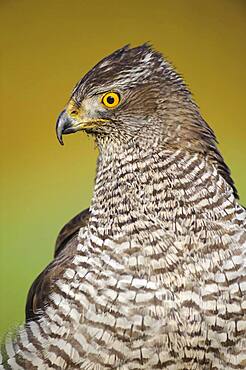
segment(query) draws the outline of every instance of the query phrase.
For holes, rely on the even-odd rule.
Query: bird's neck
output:
[[[89,224],[92,230],[96,230],[106,237],[110,235],[125,234],[129,235],[132,231],[137,232],[148,228],[159,223],[164,227],[178,233],[187,234],[187,229],[194,228],[200,229],[199,222],[205,219],[219,220],[228,214],[227,209],[235,200],[231,188],[217,170],[215,165],[209,162],[207,158],[198,153],[192,152],[186,149],[161,148],[154,142],[150,145],[141,145],[141,143],[127,142],[129,143],[112,143],[102,148],[99,159],[93,198],[91,206],[91,216]]]

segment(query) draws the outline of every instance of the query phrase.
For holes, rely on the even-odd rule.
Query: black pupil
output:
[[[111,105],[115,102],[115,100],[113,96],[108,96],[107,99],[107,103]]]

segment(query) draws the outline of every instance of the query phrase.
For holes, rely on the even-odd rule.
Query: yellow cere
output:
[[[102,96],[102,100],[101,101],[105,107],[106,106],[108,108],[114,108],[118,105],[120,101],[120,97],[118,93],[112,92],[107,92]]]
[[[79,110],[75,102],[71,99],[68,104],[67,107],[67,112],[71,117],[75,117],[79,114]]]

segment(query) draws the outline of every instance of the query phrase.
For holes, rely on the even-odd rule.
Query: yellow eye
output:
[[[108,108],[114,108],[119,104],[120,100],[120,95],[118,93],[112,92],[108,92],[103,95],[102,100],[101,100],[104,105]]]

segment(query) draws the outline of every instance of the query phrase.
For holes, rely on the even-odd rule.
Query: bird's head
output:
[[[62,135],[82,130],[92,134],[98,139],[106,136],[117,137],[124,139],[136,137],[140,138],[147,138],[160,137],[166,131],[167,137],[169,123],[168,118],[173,115],[178,106],[184,108],[184,104],[190,100],[190,94],[181,78],[174,70],[169,63],[164,60],[161,54],[154,51],[149,45],[145,44],[136,48],[123,47],[101,61],[81,79],[75,87],[66,108],[60,115],[57,122],[57,137],[62,144]],[[170,129],[169,134],[174,130]]]
[[[131,48],[126,46],[116,51],[101,61],[84,76],[75,87],[71,97],[64,111],[59,116],[56,127],[58,140],[63,144],[62,135],[82,130],[94,136],[100,147],[106,142],[106,150],[114,142],[120,143],[120,149],[122,142],[138,143],[138,148],[145,148],[147,145],[155,150],[169,149],[189,151],[191,155],[195,152],[205,157],[217,166],[219,172],[232,187],[237,198],[237,193],[230,175],[230,170],[226,165],[217,147],[214,133],[201,116],[198,107],[193,101],[190,92],[181,77],[175,71],[171,64],[166,61],[161,54],[153,50],[147,43],[139,47]]]

